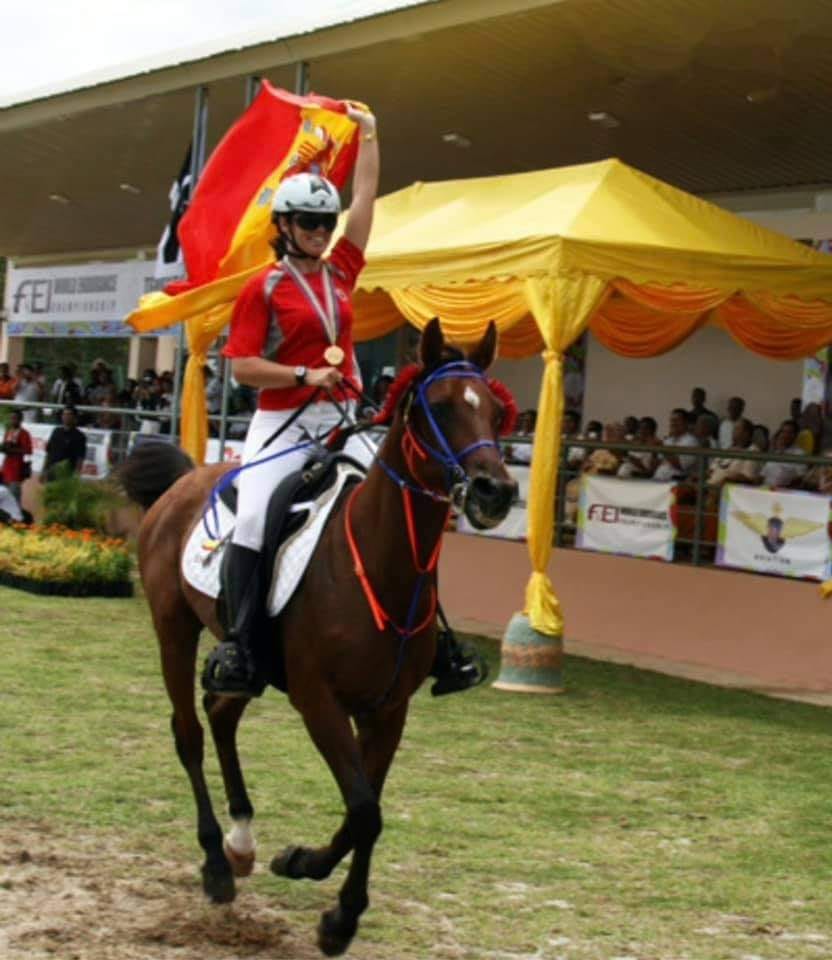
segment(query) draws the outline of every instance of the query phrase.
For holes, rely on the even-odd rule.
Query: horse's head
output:
[[[481,340],[467,355],[445,343],[439,320],[435,318],[425,327],[420,344],[421,367],[405,396],[403,412],[405,430],[403,444],[412,474],[424,487],[446,493],[461,507],[473,526],[479,529],[493,528],[503,520],[517,494],[517,484],[504,467],[497,439],[509,424],[507,418],[515,413],[508,391],[487,380],[483,373],[495,360],[497,340],[496,327],[492,321]]]

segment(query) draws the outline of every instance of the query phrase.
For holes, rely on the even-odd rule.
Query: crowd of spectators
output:
[[[706,390],[697,387],[692,391],[690,408],[676,408],[669,412],[666,431],[661,435],[656,418],[631,416],[606,424],[590,419],[581,430],[580,416],[572,410],[565,411],[562,424],[562,441],[569,480],[566,486],[566,517],[574,517],[579,493],[579,480],[582,473],[675,482],[683,493],[693,496],[697,485],[700,458],[694,451],[713,450],[705,462],[705,481],[709,507],[713,507],[725,482],[816,491],[832,495],[832,442],[824,435],[826,427],[820,406],[812,403],[803,408],[799,398],[791,402],[789,413],[771,434],[767,425],[755,422],[746,415],[746,401],[738,395],[730,399],[722,417],[706,406]],[[517,432],[507,450],[509,461],[527,464],[531,458],[535,413],[532,409],[521,414]],[[829,466],[774,460],[774,455],[801,458],[809,456],[829,457]],[[575,441],[597,441],[611,445],[591,448],[576,445]],[[743,454],[772,454],[772,459],[744,459]]]
[[[174,379],[172,371],[157,372],[152,368],[145,369],[139,379],[126,379],[120,387],[112,370],[102,359],[94,361],[85,378],[81,376],[75,365],[66,363],[59,368],[57,377],[50,382],[45,375],[43,364],[19,364],[12,375],[8,364],[0,362],[0,400],[16,401],[21,411],[24,423],[43,422],[60,423],[63,409],[68,406],[105,408],[94,411],[78,411],[78,423],[83,427],[151,433],[169,433],[171,416],[165,415],[173,407]],[[230,398],[229,413],[247,415],[256,408],[256,394],[248,388],[235,385]],[[222,381],[207,364],[204,370],[208,412],[219,414],[222,400]],[[48,407],[26,406],[35,403],[48,404]],[[246,427],[240,426],[236,431],[243,436]],[[232,426],[228,432],[234,437],[236,428]],[[216,433],[216,424],[212,424],[212,432]],[[118,411],[135,411],[127,414]]]

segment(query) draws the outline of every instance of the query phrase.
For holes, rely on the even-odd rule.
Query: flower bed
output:
[[[81,596],[130,596],[134,590],[130,579],[131,559],[125,541],[100,535],[91,530],[78,531],[55,525],[45,527],[17,524],[0,528],[0,584],[42,594]]]

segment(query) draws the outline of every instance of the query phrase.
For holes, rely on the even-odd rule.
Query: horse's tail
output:
[[[194,468],[194,464],[188,455],[174,444],[160,441],[151,441],[136,446],[118,471],[119,480],[129,499],[141,506],[146,510],[177,480]]]

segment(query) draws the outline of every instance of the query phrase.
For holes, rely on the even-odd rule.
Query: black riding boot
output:
[[[471,644],[460,644],[444,617],[440,614],[442,625],[437,633],[437,645],[435,658],[429,674],[437,678],[431,689],[433,697],[468,689],[484,682],[488,675],[488,666],[486,661]]]
[[[256,697],[262,694],[265,684],[258,673],[252,645],[252,634],[258,615],[258,606],[261,601],[260,588],[260,552],[232,543],[227,548],[230,552],[225,568],[224,599],[225,609],[226,637],[207,658],[202,677],[202,686],[207,692],[235,697]]]

